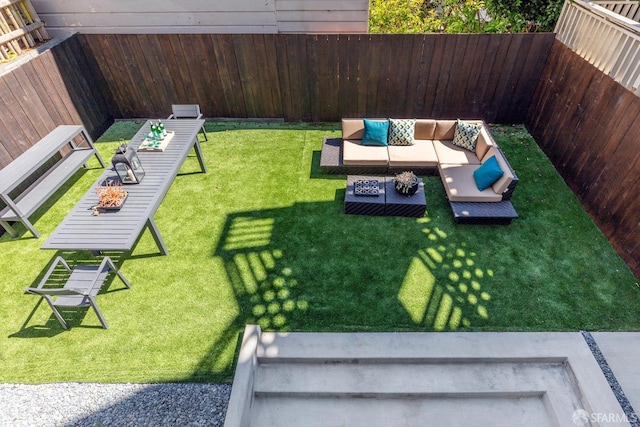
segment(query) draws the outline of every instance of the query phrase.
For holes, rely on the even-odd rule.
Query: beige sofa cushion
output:
[[[440,140],[453,140],[454,136],[455,129],[457,121],[455,120],[437,120],[436,127],[433,139]]]
[[[415,140],[433,140],[434,138],[436,126],[436,120],[430,119],[417,119],[415,124],[414,135]]]
[[[480,165],[480,160],[475,153],[464,148],[456,146],[450,141],[434,140],[433,143],[438,159],[439,163],[444,164],[475,165]]]
[[[491,157],[495,155],[497,161],[504,174],[491,186],[494,192],[501,195],[508,187],[514,179],[514,174],[512,173],[510,168],[503,156],[499,153],[495,147],[490,147],[487,151],[483,159],[483,163]]]
[[[448,199],[452,202],[500,202],[502,199],[502,195],[497,193],[490,187],[482,191],[478,190],[473,173],[480,165],[440,164],[439,168],[440,174]]]
[[[363,119],[342,118],[342,138],[352,140],[362,140],[364,133],[364,123]]]
[[[343,164],[348,165],[388,165],[389,159],[387,148],[387,146],[365,146],[361,144],[362,140],[349,140],[345,139],[343,142]],[[401,148],[409,148],[407,147],[398,147]]]
[[[436,167],[438,163],[438,159],[432,142],[431,140],[415,140],[414,145],[406,146],[388,146],[389,166],[396,167],[404,167],[417,166],[424,167]]]
[[[475,154],[478,159],[483,159],[483,158],[487,151],[491,146],[495,146],[495,143],[489,132],[487,130],[486,126],[482,126],[481,130],[476,143]]]

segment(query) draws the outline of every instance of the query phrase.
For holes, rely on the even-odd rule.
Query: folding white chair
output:
[[[62,257],[58,256],[36,288],[26,288],[24,292],[38,295],[45,299],[52,309],[55,316],[65,329],[69,329],[69,325],[63,318],[57,308],[81,308],[92,307],[104,328],[108,328],[107,322],[96,304],[95,298],[105,281],[108,274],[112,271],[120,278],[127,288],[131,287],[128,281],[116,267],[109,257],[105,257],[99,266],[79,265],[72,269]],[[62,288],[44,287],[58,265],[63,266],[70,274],[66,282]]]
[[[172,114],[167,119],[201,119],[203,115],[198,104],[172,104]],[[208,140],[205,129],[203,124],[201,130],[206,140]]]

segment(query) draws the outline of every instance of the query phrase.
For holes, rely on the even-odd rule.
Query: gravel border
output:
[[[640,427],[640,418],[639,418],[619,383],[596,342],[590,332],[586,331],[581,331],[583,337],[590,349],[594,357],[598,363],[613,392],[624,412],[629,422],[632,427]]]
[[[156,384],[112,384],[90,383],[53,383],[36,385],[14,384],[0,384],[0,426],[5,427],[54,427],[167,426],[223,426],[232,385],[226,384],[176,383]]]

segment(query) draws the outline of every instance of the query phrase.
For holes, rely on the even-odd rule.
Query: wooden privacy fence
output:
[[[173,103],[199,103],[206,117],[240,117],[283,118],[289,121],[336,121],[345,116],[462,117],[482,118],[489,122],[517,123],[524,120],[536,85],[554,38],[552,33],[541,34],[391,35],[336,34],[332,35],[232,34],[78,35],[86,56],[93,65],[92,73],[104,79],[114,101],[114,118],[166,116]]]
[[[638,134],[640,136],[640,99],[577,55],[559,41],[554,46],[534,98],[526,124],[531,134],[544,151],[595,221],[636,275],[640,278],[640,155]]]
[[[638,1],[627,1],[591,2],[580,0],[566,0],[556,27],[557,38],[585,59],[597,67],[635,94],[640,86],[640,24],[634,21],[637,17]],[[608,7],[628,16],[621,15],[602,6]]]

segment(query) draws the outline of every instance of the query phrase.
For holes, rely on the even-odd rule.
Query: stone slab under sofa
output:
[[[507,224],[518,216],[510,201],[512,195],[518,182],[518,178],[502,151],[493,138],[486,124],[480,120],[465,120],[463,124],[476,125],[479,129],[473,150],[453,144],[458,120],[415,119],[412,145],[364,145],[365,120],[360,118],[344,118],[342,122],[342,138],[324,138],[321,156],[321,166],[325,172],[332,174],[394,174],[406,170],[410,170],[419,175],[440,175],[456,223],[491,224]],[[499,179],[483,190],[479,190],[474,174],[482,165],[484,169],[495,167],[496,163],[503,172]],[[383,121],[387,119],[371,119],[371,121]],[[483,165],[490,159],[491,165]],[[394,119],[400,121],[409,119]]]

